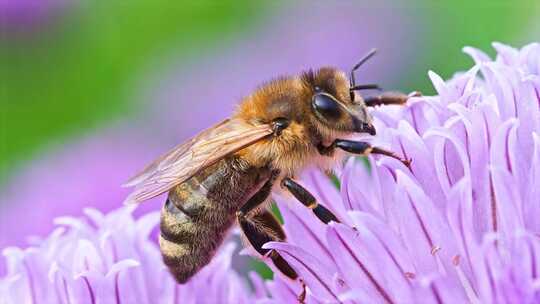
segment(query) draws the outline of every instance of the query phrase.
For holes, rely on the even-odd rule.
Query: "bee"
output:
[[[264,244],[270,241],[285,241],[286,235],[273,214],[264,207],[273,191],[288,191],[303,205],[311,209],[315,216],[325,223],[340,221],[330,210],[318,202],[312,194],[295,180],[295,176],[307,165],[335,159],[335,151],[339,149],[349,153],[362,155],[381,154],[396,158],[408,166],[410,161],[382,148],[372,146],[366,142],[343,139],[355,133],[377,134],[367,107],[387,104],[404,104],[411,95],[395,93],[362,98],[356,91],[367,89],[377,89],[377,85],[355,85],[355,71],[374,54],[374,49],[352,68],[349,78],[346,73],[336,68],[328,67],[308,71],[296,76],[281,77],[268,82],[243,99],[231,117],[205,130],[186,142],[175,147],[156,160],[131,179],[124,185],[136,187],[126,199],[126,203],[139,203],[168,191],[168,197],[161,211],[159,244],[164,262],[178,283],[185,283],[203,267],[209,263],[230,228],[237,222],[249,244],[261,255],[270,258],[278,270],[293,280],[298,278],[297,272],[275,251],[263,248]]]

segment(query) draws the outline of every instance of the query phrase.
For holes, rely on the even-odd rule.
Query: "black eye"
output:
[[[341,112],[340,108],[335,99],[330,96],[326,94],[317,94],[313,96],[312,106],[315,111],[327,119],[337,119],[341,116]]]

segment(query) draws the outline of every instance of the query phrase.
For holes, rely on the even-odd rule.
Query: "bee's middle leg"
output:
[[[316,199],[309,191],[292,179],[286,176],[281,182],[281,186],[285,188],[299,201],[305,206],[312,210],[319,220],[326,224],[332,221],[336,222],[340,222],[334,214],[328,209],[324,206],[318,203]]]

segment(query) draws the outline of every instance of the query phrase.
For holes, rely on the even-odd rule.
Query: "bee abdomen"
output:
[[[189,243],[175,243],[166,239],[161,235],[159,238],[159,242],[164,263],[166,264],[169,270],[178,283],[185,283],[199,270],[198,263],[194,263],[194,258],[192,252],[191,254],[192,249]]]
[[[196,228],[193,215],[190,216],[186,211],[179,208],[174,204],[172,203],[170,198],[168,198],[163,208],[160,223],[160,232],[162,237],[169,242],[180,244],[184,243],[188,243],[193,240],[195,236],[194,233]]]
[[[170,190],[167,202],[162,209],[160,226],[161,230],[159,241],[164,262],[172,274],[179,283],[184,283],[199,270],[209,263],[221,243],[235,220],[235,211],[244,204],[250,194],[254,192],[254,188],[261,185],[270,174],[266,169],[256,168],[243,168],[237,159],[224,159],[181,184]]]
[[[224,231],[216,231],[213,225],[210,225],[204,221],[205,217],[201,213],[209,213],[203,211],[206,199],[199,197],[196,206],[192,206],[190,200],[184,201],[184,208],[180,208],[175,204],[171,202],[171,198],[168,199],[162,210],[159,242],[164,263],[166,264],[172,274],[179,283],[184,283],[191,277],[201,268],[210,262],[215,250],[221,241]],[[192,196],[189,198],[192,200],[196,197]]]

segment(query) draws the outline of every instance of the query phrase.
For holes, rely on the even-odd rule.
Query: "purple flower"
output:
[[[494,42],[498,55],[495,61],[476,49],[467,47],[463,50],[474,59],[476,65],[466,72],[457,74],[447,83],[431,71],[429,75],[439,95],[415,98],[405,107],[386,107],[374,112],[381,135],[376,142],[412,159],[411,169],[390,158],[369,159],[371,171],[355,159],[350,159],[341,171],[341,190],[336,190],[326,178],[317,172],[309,172],[303,181],[309,189],[314,189],[320,201],[336,213],[343,223],[322,224],[307,210],[294,200],[278,198],[289,237],[289,243],[267,243],[266,247],[278,250],[306,281],[309,294],[319,302],[378,303],[530,303],[540,301],[540,221],[538,215],[540,202],[540,44],[534,43],[519,50]]]
[[[58,227],[44,240],[34,240],[32,246],[24,250],[12,247],[4,249],[3,253],[8,261],[8,275],[0,280],[0,297],[3,303],[220,303],[251,303],[254,296],[249,291],[245,282],[241,280],[237,273],[230,269],[231,258],[235,245],[230,242],[226,243],[212,262],[187,284],[178,286],[161,261],[161,255],[155,241],[149,237],[159,220],[158,212],[149,213],[135,221],[131,215],[132,209],[125,207],[105,215],[94,209],[84,209],[88,220],[66,217],[57,218],[55,222]]]

